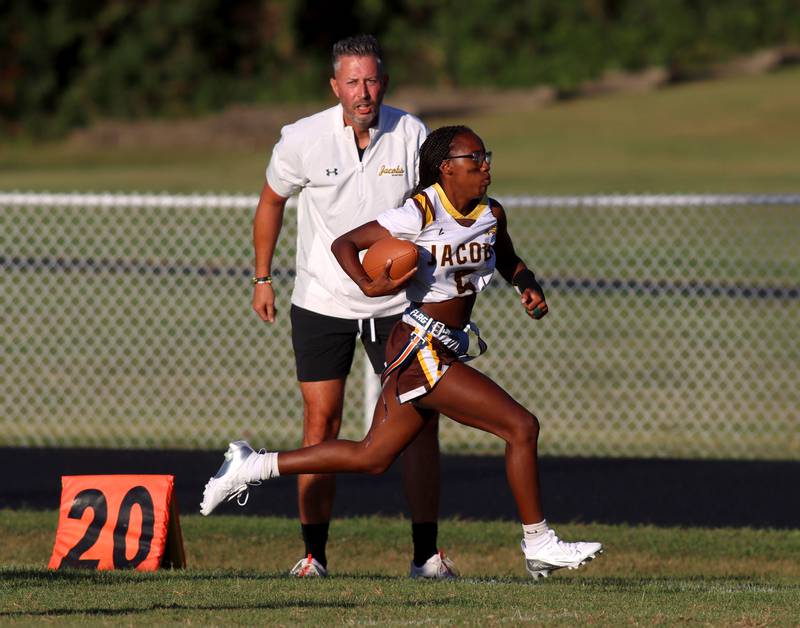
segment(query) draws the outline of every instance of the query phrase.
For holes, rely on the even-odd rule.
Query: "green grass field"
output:
[[[425,119],[431,127],[454,122],[470,124],[495,152],[493,193],[563,194],[641,192],[797,192],[800,157],[800,124],[796,123],[800,102],[800,68],[795,67],[764,75],[733,78],[705,83],[691,83],[650,92],[617,94],[556,104],[542,109],[514,110],[504,105],[502,93],[498,94],[496,111],[462,117]],[[188,149],[177,144],[169,150],[78,147],[64,142],[44,145],[0,145],[0,190],[99,191],[243,192],[255,194],[260,190],[271,143],[248,150],[212,146]]]
[[[337,520],[332,524],[329,565],[335,575],[323,581],[297,581],[283,575],[301,550],[296,521],[273,518],[189,515],[181,518],[189,567],[184,571],[164,571],[155,573],[48,571],[45,567],[53,546],[57,517],[55,512],[0,511],[0,624],[58,623],[115,625],[172,624],[265,624],[274,625],[381,624],[486,625],[519,624],[556,625],[689,624],[729,626],[797,625],[800,602],[800,530],[694,529],[563,524],[555,527],[564,538],[594,538],[605,543],[605,554],[576,572],[558,572],[546,581],[527,579],[518,546],[520,531],[516,523],[448,520],[441,523],[440,543],[457,562],[463,577],[458,582],[415,582],[405,577],[410,550],[409,522],[394,518],[364,518]]]

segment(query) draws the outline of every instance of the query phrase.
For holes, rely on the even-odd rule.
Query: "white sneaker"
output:
[[[207,516],[222,502],[237,498],[237,503],[242,506],[246,505],[249,494],[248,483],[241,475],[245,460],[256,453],[246,441],[236,441],[230,443],[228,449],[224,455],[225,461],[216,474],[209,480],[204,489],[203,499],[200,506],[201,515]],[[257,485],[261,482],[251,482],[250,485]]]
[[[307,557],[297,562],[290,572],[289,576],[300,577],[326,577],[328,574],[326,568],[320,564],[317,560],[313,558],[309,553]]]
[[[422,566],[417,566],[411,561],[409,577],[414,578],[447,579],[455,579],[459,574],[452,560],[446,557],[443,551],[439,551],[428,559]]]
[[[548,539],[546,543],[535,550],[528,549],[523,538],[521,545],[525,558],[527,571],[535,579],[549,576],[550,572],[561,568],[576,569],[587,562],[595,558],[597,554],[602,553],[602,544],[594,542],[579,542],[571,543],[562,541],[558,538],[553,530],[547,530]]]

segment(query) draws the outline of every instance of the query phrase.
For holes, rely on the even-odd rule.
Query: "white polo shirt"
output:
[[[282,128],[280,141],[275,145],[266,173],[267,183],[279,196],[288,197],[298,193],[296,276],[291,302],[299,307],[334,317],[356,319],[381,317],[401,312],[406,304],[404,292],[387,297],[367,297],[343,271],[330,250],[333,240],[340,235],[375,218],[385,209],[400,206],[417,181],[419,149],[427,134],[426,126],[417,118],[401,110],[383,104],[380,109],[378,127],[370,129],[370,141],[360,161],[352,127],[344,126],[342,106],[338,105]]]

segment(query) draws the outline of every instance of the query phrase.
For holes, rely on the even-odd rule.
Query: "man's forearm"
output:
[[[256,276],[263,276],[271,274],[271,265],[278,238],[282,225],[284,210],[286,199],[279,197],[265,184],[265,188],[262,192],[253,222],[253,245],[255,260],[255,266],[254,271]]]

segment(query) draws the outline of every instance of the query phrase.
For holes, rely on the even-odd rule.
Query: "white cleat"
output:
[[[326,577],[328,574],[327,569],[309,554],[307,557],[297,562],[290,572],[290,576],[303,578],[308,577]]]
[[[558,538],[553,530],[549,530],[545,533],[549,537],[546,543],[535,550],[527,548],[524,539],[521,544],[525,559],[527,572],[535,579],[548,577],[552,571],[563,568],[576,569],[587,562],[593,559],[602,552],[602,544],[594,542],[579,542],[571,543],[562,541]]]
[[[209,480],[204,489],[203,497],[200,507],[201,514],[207,517],[220,503],[236,498],[239,505],[244,506],[247,502],[249,491],[248,486],[261,484],[258,482],[246,482],[241,473],[245,462],[248,458],[256,453],[246,441],[236,441],[230,443],[228,449],[224,455],[225,461],[216,474]]]
[[[452,560],[445,556],[444,551],[440,551],[428,559],[422,566],[418,567],[411,561],[409,577],[414,578],[441,579],[453,579],[458,578],[459,574]]]

